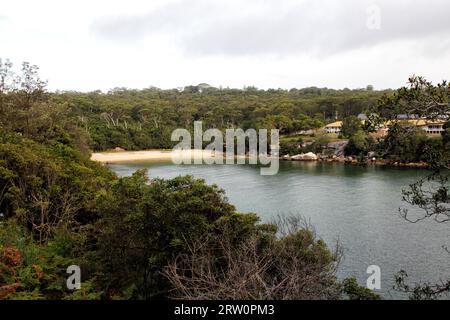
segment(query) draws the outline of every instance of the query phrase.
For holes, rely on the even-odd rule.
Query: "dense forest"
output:
[[[13,73],[11,62],[0,62],[0,299],[162,299],[173,298],[208,299],[379,299],[375,293],[359,286],[353,277],[340,282],[335,276],[342,254],[341,246],[329,247],[314,232],[312,227],[298,218],[281,216],[271,223],[262,224],[257,215],[237,212],[220,188],[189,176],[168,180],[150,179],[145,171],[138,171],[132,177],[120,178],[110,170],[88,159],[92,150],[103,150],[119,146],[128,149],[167,148],[171,146],[170,133],[176,127],[192,127],[193,120],[202,120],[207,126],[220,128],[237,127],[276,127],[286,134],[322,125],[336,117],[347,117],[368,110],[378,102],[383,93],[370,90],[336,90],[312,88],[297,90],[258,90],[250,87],[242,90],[189,87],[182,91],[152,89],[138,90],[117,89],[107,93],[50,93],[45,90],[46,83],[40,80],[35,66],[24,63],[20,73]],[[82,271],[82,285],[80,290],[69,290],[66,286],[66,268],[71,265],[79,265]],[[440,141],[439,153],[434,159],[437,166],[447,165],[449,140],[448,132]],[[430,201],[449,201],[444,181],[444,191]],[[387,106],[392,104],[391,100],[380,100]],[[423,197],[419,204],[428,204]],[[446,103],[443,112],[449,111]],[[391,117],[399,110],[392,110]],[[359,128],[352,135],[360,134]]]
[[[138,150],[156,148],[171,148],[174,144],[170,139],[171,132],[177,128],[193,129],[193,122],[199,120],[203,121],[205,129],[212,128],[224,129],[229,128],[255,129],[264,128],[278,128],[281,134],[290,134],[303,130],[318,128],[336,118],[343,118],[369,110],[385,92],[373,91],[370,85],[367,89],[351,90],[337,90],[322,88],[311,88],[284,90],[280,89],[259,90],[252,87],[241,89],[221,89],[198,86],[190,86],[180,90],[163,90],[156,88],[136,90],[118,88],[106,93],[98,92],[85,93],[71,92],[51,93],[49,99],[53,104],[66,106],[68,115],[77,120],[77,126],[89,133],[91,147],[95,152],[120,147],[129,150]]]

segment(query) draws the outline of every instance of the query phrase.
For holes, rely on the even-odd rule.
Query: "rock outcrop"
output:
[[[307,152],[309,153],[296,155],[291,157],[291,160],[296,161],[316,161],[318,160],[318,156],[315,154],[311,152]]]

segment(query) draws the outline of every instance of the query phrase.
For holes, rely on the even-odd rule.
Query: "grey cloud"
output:
[[[99,37],[122,43],[128,41],[139,41],[155,35],[169,36],[185,53],[193,55],[230,55],[234,56],[267,54],[276,55],[313,54],[321,57],[354,49],[374,46],[381,43],[399,40],[411,40],[424,41],[428,39],[434,39],[435,46],[431,45],[430,53],[438,47],[444,52],[449,50],[450,23],[448,23],[448,14],[450,10],[450,2],[446,0],[394,1],[342,0],[338,2],[333,0],[306,0],[293,2],[281,7],[279,1],[269,1],[263,2],[249,1],[245,7],[238,7],[221,2],[194,1],[173,3],[148,13],[136,16],[107,17],[96,21],[92,26],[92,32]],[[367,7],[374,4],[381,8],[381,30],[367,29]]]
[[[98,19],[91,24],[91,31],[96,35],[107,40],[118,41],[137,41],[148,36],[158,34],[171,34],[178,36],[187,29],[193,29],[198,24],[204,25],[210,23],[211,13],[219,14],[221,9],[205,1],[197,2],[193,1],[192,3],[184,2],[172,3],[157,9],[149,13],[138,15],[131,15],[104,17]]]

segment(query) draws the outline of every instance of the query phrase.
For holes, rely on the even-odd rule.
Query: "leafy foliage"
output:
[[[346,145],[344,150],[346,155],[361,155],[365,156],[369,151],[375,150],[375,143],[374,139],[363,131],[359,130],[353,134],[350,138],[347,145]]]
[[[343,290],[344,294],[348,297],[349,300],[380,300],[381,298],[380,296],[369,289],[361,286],[358,284],[355,278],[348,278],[343,280]]]
[[[440,223],[449,222],[450,204],[449,187],[448,183],[450,159],[449,138],[448,134],[450,111],[450,87],[445,80],[436,86],[421,77],[411,77],[409,81],[409,86],[398,89],[392,96],[386,96],[381,100],[376,110],[382,119],[396,122],[397,114],[403,114],[431,119],[442,119],[447,120],[441,140],[429,140],[408,128],[404,129],[394,123],[385,142],[388,156],[400,157],[404,160],[411,161],[423,160],[429,164],[431,172],[427,177],[411,184],[409,189],[403,191],[403,199],[407,204],[422,209],[422,215],[413,218],[407,208],[399,208],[400,215],[407,220],[414,223],[431,218]],[[431,284],[427,283],[412,285],[406,283],[408,276],[404,270],[396,275],[396,289],[410,294],[410,299],[435,299],[450,292],[449,280],[443,280],[441,284]]]
[[[355,116],[351,116],[344,119],[342,125],[341,132],[344,137],[349,138],[353,136],[359,131],[362,129],[361,121],[356,117]]]
[[[172,296],[176,298],[189,299],[225,299],[229,300],[260,299],[264,300],[271,299],[285,300],[292,299],[339,299],[341,292],[340,286],[334,274],[340,258],[340,252],[339,247],[332,253],[322,240],[316,238],[314,231],[307,225],[299,223],[299,219],[291,217],[280,219],[279,223],[253,228],[236,238],[230,230],[237,226],[231,227],[228,223],[217,225],[217,231],[212,235],[192,242],[187,253],[180,256],[167,267],[165,273],[174,288]]]

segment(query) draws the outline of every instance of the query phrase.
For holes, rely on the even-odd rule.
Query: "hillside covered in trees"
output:
[[[261,224],[257,215],[238,213],[220,188],[189,176],[169,180],[149,179],[145,171],[139,171],[131,177],[120,178],[110,170],[90,160],[91,147],[106,148],[123,142],[130,148],[156,147],[159,140],[155,135],[143,135],[146,129],[164,133],[182,121],[189,122],[208,113],[206,103],[194,103],[201,95],[197,93],[162,92],[158,90],[118,91],[108,94],[48,93],[34,66],[24,63],[20,73],[13,73],[10,62],[0,63],[0,299],[151,299],[160,298],[303,299],[378,299],[377,295],[359,286],[353,278],[337,281],[336,274],[341,256],[340,247],[330,248],[316,236],[311,227],[295,218],[280,218],[278,222]],[[67,268],[73,264],[82,269],[82,281],[80,290],[71,290],[66,286]],[[245,96],[251,93],[238,91],[225,96],[257,104],[259,95],[267,99],[290,94],[259,92],[247,100]],[[200,257],[211,271],[209,280],[198,269],[186,274],[184,266],[201,267],[196,257]],[[150,140],[139,145],[132,137],[137,131]],[[169,104],[170,99],[183,100],[178,111]],[[238,114],[233,118],[223,115],[223,123],[237,123]],[[206,280],[210,285],[207,290],[191,284]],[[221,101],[220,92],[214,92],[211,100]],[[175,116],[189,106],[193,109],[184,111],[185,119]],[[249,252],[253,259],[243,261]],[[108,139],[108,144],[102,145],[102,139]],[[200,251],[196,249],[199,243],[203,244]],[[158,101],[157,108],[151,102]]]
[[[130,150],[161,148],[170,148],[174,145],[170,140],[171,132],[178,127],[193,130],[193,121],[202,120],[205,129],[212,128],[224,129],[229,128],[255,129],[264,128],[278,128],[281,134],[289,134],[304,130],[319,128],[336,117],[343,118],[361,113],[370,109],[385,91],[374,91],[370,86],[366,89],[350,90],[337,90],[322,88],[311,88],[284,90],[280,89],[259,90],[252,87],[241,89],[221,89],[209,87],[190,86],[180,90],[163,90],[156,88],[136,90],[118,88],[105,93],[99,91],[87,93],[69,92],[52,93],[49,98],[52,103],[66,106],[67,115],[76,120],[77,126],[85,130],[90,138],[90,146],[95,152],[118,147]]]

